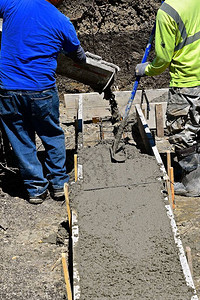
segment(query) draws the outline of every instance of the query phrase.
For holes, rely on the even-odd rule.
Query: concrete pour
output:
[[[81,155],[83,162],[83,182],[81,190],[73,199],[73,208],[77,210],[80,234],[76,258],[79,268],[81,296],[80,300],[97,299],[105,300],[110,299],[120,300],[151,299],[183,300],[190,299],[194,292],[187,285],[181,267],[169,220],[166,214],[164,199],[162,194],[163,184],[159,180],[161,173],[154,157],[142,154],[136,149],[135,145],[126,145],[128,157],[125,163],[117,164],[111,162],[109,150],[109,145],[99,145],[92,148],[83,148]]]

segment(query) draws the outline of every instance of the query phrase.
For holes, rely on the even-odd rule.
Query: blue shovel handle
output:
[[[139,82],[141,77],[139,76],[137,76],[133,86],[132,92],[127,104],[123,118],[117,132],[111,151],[114,160],[114,156],[118,148],[119,143],[121,139],[122,134],[126,124],[131,107],[137,90]],[[156,22],[155,22],[147,45],[142,59],[142,63],[144,63],[146,62],[149,55],[154,37],[155,34]]]
[[[136,92],[138,87],[141,76],[137,76],[135,81],[133,87],[130,98],[129,98],[125,111],[123,118],[123,119],[127,117],[131,108]],[[147,59],[149,55],[152,45],[152,44],[155,34],[156,23],[154,23],[154,27],[153,28],[147,45],[141,63],[143,63],[147,62]]]

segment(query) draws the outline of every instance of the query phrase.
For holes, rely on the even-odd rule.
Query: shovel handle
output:
[[[118,130],[113,144],[112,149],[113,154],[115,154],[118,148],[119,143],[121,139],[123,131],[126,125],[129,113],[135,96],[138,86],[141,77],[137,76],[135,81],[133,87],[130,98],[129,98],[122,121],[121,122]],[[146,62],[149,55],[150,49],[151,51],[152,42],[154,38],[156,25],[156,22],[155,22],[147,45],[142,59],[142,63],[144,63]]]
[[[125,111],[123,118],[126,118],[126,116],[129,112],[137,90],[139,82],[141,77],[139,76],[137,76],[135,81],[133,87],[130,98],[129,98]],[[149,55],[151,48],[152,44],[155,34],[156,22],[155,22],[150,36],[149,39],[148,43],[145,50],[141,63],[143,63],[147,62],[147,59]]]

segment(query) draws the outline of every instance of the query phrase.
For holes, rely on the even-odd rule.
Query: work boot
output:
[[[187,174],[182,178],[182,182],[178,182],[174,183],[174,192],[177,196],[178,195],[189,197],[199,197],[200,195],[200,167],[198,167],[198,168]]]
[[[185,196],[187,193],[187,191],[184,185],[180,182],[175,182],[174,185],[174,192],[176,195],[180,195]]]
[[[178,152],[178,154],[182,154],[179,157],[179,164],[182,168],[183,174],[181,182],[178,182],[174,184],[174,192],[176,195],[180,195],[190,197],[199,197],[200,195],[200,154],[196,152],[196,146],[191,147]]]
[[[198,167],[199,163],[199,154],[197,151],[197,145],[193,145],[193,146],[183,149],[175,149],[175,152],[177,156],[178,160],[178,162],[180,166],[184,172],[190,172],[194,170]]]
[[[188,197],[199,197],[200,195],[200,191],[196,191],[196,193],[194,190],[190,191],[188,191],[184,185],[180,182],[176,182],[175,184],[174,182],[174,191],[175,195],[178,195]]]
[[[58,189],[52,189],[52,192],[51,190],[50,194],[53,200],[54,199],[56,201],[64,201],[65,199],[64,188],[60,188]]]
[[[192,197],[199,197],[200,195],[200,166],[197,166],[199,167],[188,174],[185,175],[182,180],[182,184],[184,185],[187,191],[187,196]]]
[[[29,196],[28,202],[32,204],[40,204],[44,202],[44,201],[48,196],[49,194],[47,189],[45,192],[40,195],[34,196]]]

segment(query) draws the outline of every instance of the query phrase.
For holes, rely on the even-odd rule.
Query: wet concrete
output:
[[[163,184],[158,180],[161,174],[154,157],[143,155],[133,146],[127,145],[128,159],[124,164],[115,164],[111,163],[108,145],[99,145],[92,148],[84,148],[82,152],[84,180],[81,191],[73,200],[73,207],[77,210],[79,222],[80,236],[77,256],[80,276],[81,300],[96,299],[106,300],[111,299],[178,299],[182,300],[191,299],[192,291],[187,287],[180,264],[177,249],[173,239],[171,227],[166,213],[164,199],[162,194]]]

